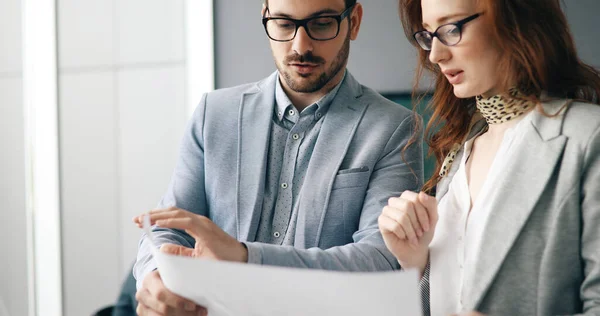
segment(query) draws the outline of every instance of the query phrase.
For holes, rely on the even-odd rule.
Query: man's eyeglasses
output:
[[[329,15],[317,16],[305,19],[299,20],[281,17],[263,17],[262,21],[266,32],[270,39],[281,42],[290,41],[294,39],[300,26],[304,27],[305,31],[311,39],[319,41],[324,41],[333,39],[338,36],[340,29],[340,23],[351,13],[354,6],[350,6],[343,12],[339,15]],[[265,14],[269,11],[267,7]]]
[[[447,46],[453,46],[459,43],[462,37],[462,29],[465,24],[475,19],[481,15],[480,13],[477,13],[459,21],[452,23],[445,24],[438,27],[433,33],[426,30],[416,32],[413,36],[416,41],[422,49],[429,51],[432,49],[432,45],[434,37],[438,38],[440,42]]]

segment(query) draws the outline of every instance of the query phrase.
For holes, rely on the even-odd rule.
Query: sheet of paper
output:
[[[245,264],[176,256],[155,251],[154,255],[165,286],[173,292],[208,308],[210,316],[294,316],[341,315],[345,316],[360,315],[396,316],[403,315],[421,315],[420,300],[418,296],[418,280],[417,271],[362,273],[299,269]],[[153,242],[148,221],[144,225],[148,238]]]

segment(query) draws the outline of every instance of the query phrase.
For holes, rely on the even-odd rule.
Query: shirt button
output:
[[[292,137],[294,140],[298,140],[300,138],[298,134],[293,134]]]
[[[289,110],[288,114],[291,116],[295,115],[295,111],[293,110]]]
[[[462,241],[462,236],[459,236],[458,239],[460,241]]]
[[[273,236],[276,238],[279,238],[280,237],[280,233],[278,232],[274,232]]]
[[[317,113],[317,117],[319,118],[323,115],[320,113],[321,112]]]
[[[281,187],[284,189],[288,188],[288,184],[287,183],[283,183],[282,182]]]

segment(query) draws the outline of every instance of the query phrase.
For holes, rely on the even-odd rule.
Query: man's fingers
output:
[[[197,215],[193,213],[187,211],[181,210],[173,210],[171,211],[166,211],[158,213],[153,214],[149,214],[151,224],[155,225],[158,221],[168,219],[181,218],[192,219]]]
[[[132,220],[137,226],[141,228],[142,226],[142,221],[140,217],[141,216],[136,216],[132,218]]]
[[[155,297],[152,294],[148,289],[142,288],[136,292],[136,299],[139,303],[139,305],[143,305],[145,311],[145,315],[152,315],[152,311],[157,315],[165,315],[169,312],[167,304],[159,300]]]
[[[165,316],[169,315],[190,316],[206,316],[209,314],[205,308],[199,306],[195,306],[191,311],[178,311],[171,308],[165,313],[160,313],[153,310],[147,306],[142,303],[139,303],[136,309],[136,315],[145,316]]]
[[[194,230],[198,230],[200,225],[194,221],[194,219],[190,217],[186,217],[182,218],[169,218],[161,219],[156,221],[156,225],[160,227],[176,229],[184,230],[193,237],[196,238],[200,237],[198,233]]]
[[[198,307],[198,311],[197,315],[200,316],[208,316],[208,312],[206,308],[199,306]]]
[[[168,207],[159,209],[154,209],[149,211],[148,214],[153,215],[153,214],[157,214],[174,211],[179,210],[185,211],[174,206],[170,206],[172,207]]]
[[[160,227],[176,229],[184,230],[192,237],[197,240],[203,240],[206,238],[206,234],[213,234],[215,233],[212,229],[210,220],[205,217],[194,214],[192,217],[170,218],[162,219],[156,221],[156,225]]]
[[[143,288],[149,291],[151,299],[145,298],[150,303],[145,305],[159,312],[167,311],[169,309],[164,309],[164,306],[189,311],[195,311],[196,305],[194,302],[185,299],[171,292],[165,287],[158,271],[154,271],[144,279]],[[160,306],[154,302],[161,302]]]
[[[189,312],[193,312],[196,308],[196,304],[177,295],[166,289],[163,284],[163,288],[158,291],[155,295],[156,298],[162,302],[164,302],[168,307],[179,310],[184,310]]]
[[[193,257],[194,253],[194,249],[186,247],[180,245],[168,244],[162,244],[160,248],[161,252],[170,254],[175,255]]]
[[[140,316],[162,316],[167,314],[164,314],[162,315],[154,311],[148,307],[143,304],[144,303],[139,303],[136,309],[136,314]]]
[[[163,214],[168,213],[171,215],[167,215],[170,216],[176,216],[177,212],[186,213],[190,213],[190,212],[180,209],[174,206],[166,208],[149,210],[151,211],[139,215],[132,218],[133,222],[140,226],[143,224],[143,217],[146,216],[150,216],[151,222],[153,224],[155,223],[152,221],[157,219],[157,217],[152,215],[163,216],[167,216]]]

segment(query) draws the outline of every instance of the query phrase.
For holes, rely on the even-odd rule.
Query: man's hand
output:
[[[185,230],[196,241],[194,249],[187,248],[182,246],[172,245],[168,246],[168,252],[187,256],[239,262],[246,263],[248,259],[248,252],[245,246],[229,235],[220,228],[205,216],[198,215],[175,207],[170,207],[172,208],[149,211],[150,221],[153,226],[155,224],[161,227]],[[134,218],[134,222],[141,228],[144,214]]]
[[[430,242],[432,241],[435,229],[438,219],[436,199],[424,193],[417,193],[409,191],[405,191],[399,198],[390,198],[388,204],[383,210],[378,220],[380,230],[387,248],[393,253],[403,268],[418,268],[422,274],[427,263],[429,247]]]
[[[159,272],[155,270],[148,274],[144,279],[141,287],[136,294],[136,298],[138,302],[138,306],[136,310],[137,315],[144,316],[204,316],[208,315],[206,309],[197,305],[193,302],[178,296],[169,291],[164,285],[160,276]]]

